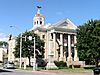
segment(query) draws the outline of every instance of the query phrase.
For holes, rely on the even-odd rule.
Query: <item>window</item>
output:
[[[42,18],[39,19],[42,20]]]
[[[40,21],[40,24],[42,24],[42,21]]]
[[[51,32],[51,39],[53,39],[53,34]]]
[[[36,24],[36,22],[33,23]]]
[[[38,20],[37,23],[38,25]]]
[[[45,39],[45,35],[43,35],[42,38]]]

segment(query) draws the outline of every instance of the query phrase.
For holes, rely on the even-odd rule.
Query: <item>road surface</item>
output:
[[[10,69],[0,69],[0,75],[93,75],[93,73],[62,73],[64,72],[60,73],[62,72],[58,73],[60,72],[56,72],[42,71],[30,71],[24,70],[14,69],[16,70]]]

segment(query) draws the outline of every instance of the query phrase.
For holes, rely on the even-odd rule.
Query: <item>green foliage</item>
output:
[[[84,69],[92,69],[92,70],[96,67],[84,67]]]
[[[8,44],[8,43],[4,41],[0,41],[0,46],[4,46],[2,45],[7,46]]]
[[[91,20],[89,21],[83,25],[78,27],[77,32],[77,46],[76,44],[78,51],[78,53],[80,60],[83,60],[87,62],[87,64],[92,64],[96,63],[94,64],[98,63],[98,60],[100,60],[100,20]]]
[[[1,60],[0,63],[3,63]]]
[[[74,68],[80,68],[82,66],[80,65],[73,65]]]
[[[47,62],[41,58],[37,58],[39,59],[36,59],[37,66],[43,68],[44,70],[45,66],[46,68]]]
[[[54,61],[55,65],[60,69],[67,68],[67,66],[66,62],[62,61]]]
[[[30,62],[30,57],[33,56],[34,56],[34,36],[35,38],[35,48],[38,49],[41,54],[41,56],[38,52],[37,50],[36,52],[36,58],[40,58],[39,57],[43,58],[44,56],[44,41],[40,39],[40,38],[36,33],[35,35],[34,31],[31,31],[27,32],[26,30],[26,32],[22,34],[22,57],[28,57]],[[15,57],[19,57],[20,55],[20,37],[21,33],[17,38],[16,40],[16,44],[14,53]],[[29,40],[29,36],[32,36],[32,40]]]

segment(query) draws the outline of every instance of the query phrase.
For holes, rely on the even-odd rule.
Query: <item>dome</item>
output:
[[[45,17],[41,14],[36,14],[35,17]]]

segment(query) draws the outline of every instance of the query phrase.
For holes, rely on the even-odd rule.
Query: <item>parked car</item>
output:
[[[10,69],[15,69],[14,64],[12,63],[5,63],[3,67],[3,68]]]
[[[94,73],[94,75],[100,75],[100,65],[99,65],[95,67],[93,71]]]

